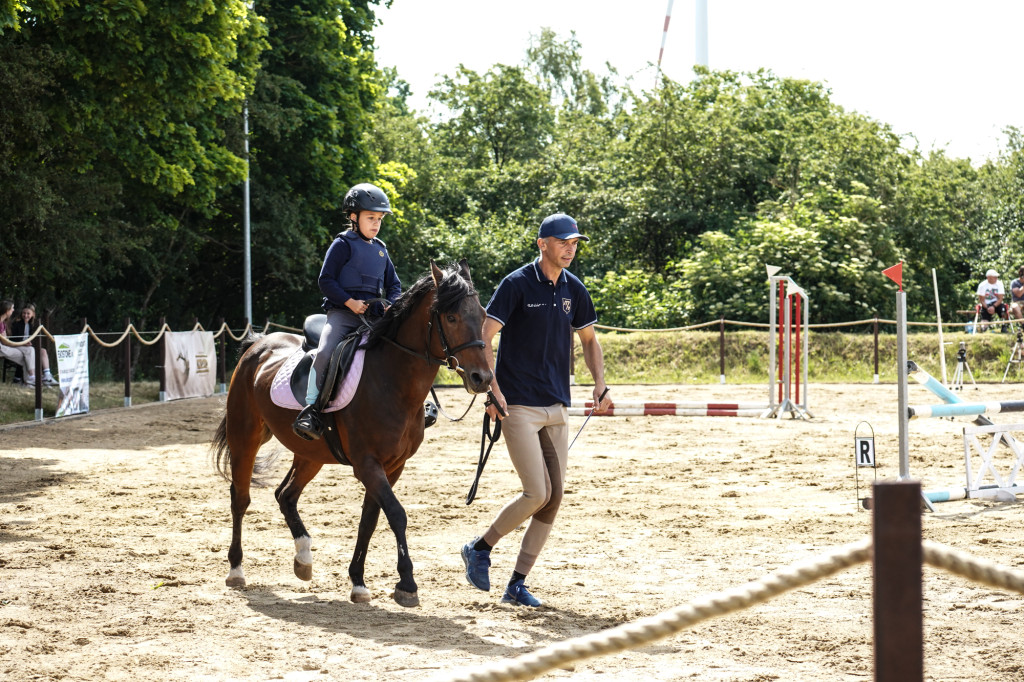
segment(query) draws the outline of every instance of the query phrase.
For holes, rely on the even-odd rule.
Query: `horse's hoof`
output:
[[[407,592],[396,587],[393,596],[394,600],[400,605],[404,607],[415,607],[420,604],[417,592]]]
[[[372,593],[364,586],[354,586],[350,594],[350,600],[354,603],[364,603],[372,601]]]
[[[231,568],[225,582],[228,587],[243,587],[247,584],[244,575],[241,565],[239,565]]]
[[[293,569],[295,574],[300,580],[309,581],[312,579],[312,564],[304,564],[295,559]]]

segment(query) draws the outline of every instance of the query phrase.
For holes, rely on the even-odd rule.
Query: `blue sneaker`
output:
[[[479,538],[476,538],[462,547],[461,554],[466,567],[466,577],[469,583],[482,591],[490,591],[489,573],[490,562],[490,551],[475,551],[474,546]]]
[[[538,607],[542,605],[542,602],[531,594],[525,585],[523,580],[518,580],[508,585],[501,600],[502,603],[509,603],[517,606],[521,605],[533,607]]]

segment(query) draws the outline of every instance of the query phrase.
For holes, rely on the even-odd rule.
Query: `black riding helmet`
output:
[[[358,214],[363,211],[374,211],[388,214],[392,213],[388,198],[381,188],[369,183],[360,183],[349,189],[344,198],[342,209],[346,217],[352,213],[356,213],[357,219],[354,224],[357,232],[362,236],[358,228]]]

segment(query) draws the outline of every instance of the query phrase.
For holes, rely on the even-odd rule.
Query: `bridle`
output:
[[[450,370],[456,372],[460,377],[464,377],[465,371],[461,366],[455,354],[470,348],[483,348],[487,345],[481,338],[461,344],[453,348],[450,347],[442,325],[439,312],[435,309],[428,324],[426,339],[426,351],[421,353],[409,348],[398,342],[386,337],[382,338],[406,353],[423,359],[430,363],[445,366]],[[444,409],[432,385],[430,386],[430,392],[440,413],[450,421],[455,422],[461,421],[468,413],[474,404],[478,394],[474,394],[470,403],[462,415],[456,418],[451,417]],[[444,358],[439,358],[430,354],[431,338],[435,325],[441,345]]]
[[[392,339],[386,337],[382,338],[406,353],[425,360],[429,363],[445,366],[450,370],[454,371],[461,376],[465,375],[465,371],[461,366],[455,354],[470,348],[484,348],[486,344],[482,339],[473,340],[459,345],[453,348],[450,347],[440,319],[440,313],[436,310],[432,312],[431,320],[428,324],[425,352],[418,352]],[[431,339],[435,323],[444,358],[434,357],[430,352]],[[369,299],[375,301],[380,299]]]

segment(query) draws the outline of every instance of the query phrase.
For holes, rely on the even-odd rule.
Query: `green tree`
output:
[[[455,152],[465,160],[471,160],[475,168],[483,168],[488,161],[499,169],[511,161],[522,161],[535,158],[549,141],[555,119],[546,93],[531,81],[522,67],[498,64],[482,76],[460,64],[454,78],[445,76],[430,96],[451,110],[452,118],[438,126],[436,134],[441,136],[450,153]]]
[[[20,295],[57,299],[57,291],[46,291],[47,284],[79,276],[84,284],[59,293],[61,304],[83,306],[94,320],[118,311],[144,313],[152,294],[172,271],[185,276],[183,260],[195,249],[188,224],[215,214],[218,191],[243,177],[243,161],[224,146],[223,120],[237,112],[256,64],[238,62],[238,41],[259,31],[243,2],[212,3],[188,0],[172,8],[131,3],[56,2],[20,8],[18,30],[0,34],[0,51],[19,55],[8,69],[35,63],[43,68],[34,80],[24,81],[20,103],[2,103],[32,114],[37,126],[19,143],[6,173],[36,177],[42,205],[9,217],[7,239],[18,242],[22,253],[3,268],[20,276]],[[61,256],[79,246],[77,238],[86,243],[73,257]]]

